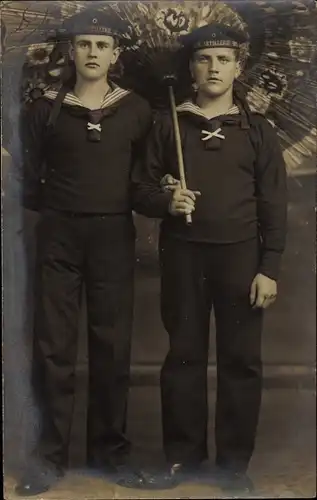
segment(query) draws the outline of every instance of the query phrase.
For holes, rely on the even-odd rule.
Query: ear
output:
[[[112,59],[111,60],[111,64],[115,64],[116,63],[118,59],[120,54],[122,51],[121,47],[115,47],[117,48],[113,49]]]
[[[192,60],[190,60],[189,63],[189,69],[192,80],[194,80],[193,64]]]
[[[69,53],[69,58],[72,62],[74,59],[74,50],[73,43],[71,42],[69,42],[68,55]]]
[[[236,79],[241,75],[242,71],[242,66],[241,61],[238,61],[236,65],[235,75],[235,79]]]

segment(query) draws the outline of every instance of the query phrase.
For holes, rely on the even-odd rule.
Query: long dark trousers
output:
[[[49,212],[42,216],[37,229],[37,268],[36,273],[33,378],[35,392],[41,415],[41,432],[36,452],[41,458],[62,466],[67,464],[74,398],[75,370],[77,352],[79,313],[82,284],[85,283],[87,298],[89,373],[87,439],[88,464],[98,467],[109,462],[121,462],[129,451],[129,443],[125,435],[127,402],[129,384],[131,332],[132,328],[135,232],[132,218],[128,216],[71,216],[55,212]]]
[[[213,305],[216,322],[217,364],[217,393],[215,434],[217,455],[216,460],[219,465],[245,472],[253,452],[260,405],[262,372],[261,347],[262,311],[251,308],[249,301],[251,283],[257,272],[260,250],[258,239],[241,243],[218,245],[181,241],[161,234],[160,245],[161,275],[161,306],[163,322],[169,335],[170,348],[161,371],[161,388],[164,450],[168,461],[172,463],[198,463],[207,458],[207,428],[208,418],[207,395],[207,375],[210,315]]]

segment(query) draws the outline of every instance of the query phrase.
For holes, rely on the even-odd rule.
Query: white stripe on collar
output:
[[[205,118],[208,120],[212,119],[208,117],[199,106],[188,100],[183,103],[176,108],[177,112],[181,113],[182,112],[187,112],[192,113]],[[227,115],[235,115],[240,114],[240,110],[239,110],[238,106],[234,105],[224,114]],[[216,115],[218,116],[222,116],[222,114],[220,115]],[[216,117],[211,117],[214,118]]]
[[[100,110],[110,106],[121,99],[125,96],[131,93],[131,91],[123,89],[118,86],[116,86],[112,92],[106,95],[101,105]],[[85,107],[78,97],[71,93],[67,93],[64,98],[63,103],[73,106]],[[50,90],[45,92],[44,97],[45,97],[51,100],[55,100],[59,92],[57,91]]]

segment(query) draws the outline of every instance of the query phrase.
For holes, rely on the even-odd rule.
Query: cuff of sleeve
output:
[[[276,281],[278,280],[280,270],[280,266],[282,254],[278,252],[270,250],[264,250],[260,265],[258,272]]]
[[[162,218],[169,214],[169,210],[173,196],[173,194],[170,190],[166,192],[160,193],[157,198],[157,205],[156,203],[157,209],[157,213],[158,213],[157,217],[161,217]]]
[[[173,193],[169,191],[167,192],[163,192],[163,191],[156,195],[155,196],[155,201],[152,199],[149,205],[151,207],[150,212],[152,212],[152,216],[156,218],[165,218],[169,213],[170,204],[172,200],[173,194]]]

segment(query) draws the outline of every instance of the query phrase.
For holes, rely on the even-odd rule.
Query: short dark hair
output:
[[[235,57],[236,61],[241,62],[241,50],[240,48],[236,48],[234,49]]]

